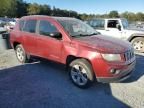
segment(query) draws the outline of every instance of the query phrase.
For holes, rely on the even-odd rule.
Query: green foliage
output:
[[[140,21],[144,21],[144,14],[140,12],[135,15],[136,19],[134,20]]]
[[[130,21],[144,21],[144,13],[139,12],[135,14],[136,13],[129,12],[125,12],[121,14],[121,17],[123,17],[129,20]]]
[[[16,5],[17,7],[17,0],[0,0],[0,14],[1,12],[0,16],[5,16],[12,17],[16,16],[16,12],[17,8]]]
[[[52,14],[50,15],[54,16],[67,17],[74,17],[79,18],[78,13],[74,11],[69,10],[68,12],[68,10],[64,10],[57,8],[53,7],[52,12]]]
[[[17,0],[17,10],[16,14],[17,12],[16,17],[26,16],[27,14],[27,9],[28,5],[25,1],[24,3],[23,0]]]
[[[39,5],[35,3],[34,4],[30,4],[27,9],[28,14],[27,12],[28,15],[33,15],[40,14],[41,9],[40,11],[40,5]]]
[[[111,18],[118,18],[119,17],[119,13],[118,12],[114,10],[115,11],[109,11],[111,12],[107,15]]]
[[[22,0],[0,0],[0,17],[6,17],[4,16],[11,17],[20,17],[28,15],[46,15],[53,16],[70,17],[75,17],[84,20],[86,20],[94,18],[115,18],[120,17],[128,19],[130,21],[144,21],[144,13],[140,12],[136,13],[128,12],[126,12],[119,14],[118,11],[115,10],[111,11],[107,14],[85,14],[87,13],[82,14],[78,14],[77,12],[69,10],[64,10],[54,7],[52,8],[48,5],[42,5],[35,3],[27,3]]]
[[[40,10],[40,14],[43,15],[51,15],[51,7],[48,5],[39,5]]]

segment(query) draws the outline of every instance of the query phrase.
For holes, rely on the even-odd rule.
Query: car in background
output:
[[[103,35],[111,36],[112,37],[121,39],[126,40],[130,42],[131,42],[131,43],[133,47],[136,52],[144,52],[144,30],[131,28],[129,25],[128,21],[126,19],[122,18],[109,18],[101,19],[103,18],[99,18],[97,19],[90,19],[87,21],[87,25],[88,24]]]
[[[1,20],[0,21],[0,34],[1,34],[7,30],[4,28],[5,22]]]
[[[4,27],[9,33],[14,27],[15,25],[15,22],[7,22]]]
[[[137,22],[136,25],[137,28],[139,28],[143,29],[144,27],[144,22]]]
[[[0,23],[1,27],[2,27],[8,31],[6,32],[10,32],[14,27],[16,23],[16,19],[12,18],[5,18],[1,17],[0,19]]]
[[[41,16],[35,15],[33,16],[29,16],[23,17],[17,22],[16,26],[10,33],[10,37],[11,45],[15,51],[19,62],[24,63],[29,61],[32,56],[36,56],[51,60],[60,63],[65,64],[69,73],[70,78],[75,85],[82,88],[88,87],[96,79],[100,82],[106,83],[122,81],[130,77],[133,70],[135,66],[135,57],[134,52],[132,46],[128,42],[117,39],[104,36],[100,35],[91,27],[87,24],[80,20],[73,18],[61,17],[57,17]]]

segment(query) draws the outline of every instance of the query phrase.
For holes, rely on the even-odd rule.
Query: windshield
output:
[[[82,20],[74,19],[58,19],[59,22],[69,34],[70,36],[74,37],[78,37],[89,36],[98,34],[94,29],[87,24],[81,21]]]
[[[122,24],[124,29],[128,28],[129,26],[128,21],[126,19],[122,19]]]

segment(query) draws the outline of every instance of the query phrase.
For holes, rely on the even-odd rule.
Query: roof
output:
[[[91,19],[90,19],[87,21],[92,20],[100,19],[107,20],[121,20],[126,18],[93,18]]]
[[[57,20],[71,20],[76,18],[66,17],[60,17],[52,16],[40,15],[31,15],[29,16],[25,16],[20,19],[27,18],[32,18],[36,17],[41,18],[51,18]]]

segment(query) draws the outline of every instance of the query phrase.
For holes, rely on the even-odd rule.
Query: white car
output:
[[[130,28],[127,20],[123,18],[113,18],[109,19],[92,19],[87,21],[87,23],[103,35],[111,36],[117,38],[125,40],[127,40],[132,43],[133,47],[134,48],[136,52],[144,52],[144,30],[136,29],[134,29]]]

